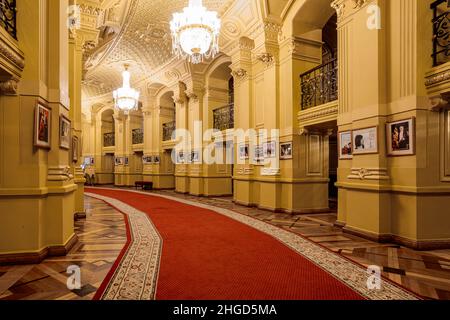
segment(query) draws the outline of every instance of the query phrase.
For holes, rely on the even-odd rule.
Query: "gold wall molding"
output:
[[[71,172],[71,168],[68,166],[63,166],[61,167],[49,167],[48,169],[47,180],[50,181],[67,181],[73,179],[73,175]]]
[[[14,39],[2,28],[0,28],[0,68],[4,70],[4,75],[0,79],[0,94],[11,95],[17,95],[18,83],[22,77],[22,73],[25,67],[25,59],[24,54],[19,47],[19,43]]]
[[[390,178],[388,174],[388,169],[386,168],[351,168],[351,173],[348,177],[348,179],[353,180],[386,180],[390,180]]]
[[[298,116],[298,121],[300,128],[304,128],[304,127],[322,123],[337,120],[338,116],[339,108],[339,104],[338,100],[331,102],[323,105],[308,109],[299,111]]]

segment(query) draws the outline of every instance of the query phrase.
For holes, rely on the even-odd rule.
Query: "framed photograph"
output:
[[[115,161],[116,166],[122,166],[124,163],[124,159],[121,157],[117,157],[116,156]]]
[[[354,130],[352,134],[353,155],[368,154],[375,154],[379,152],[378,129],[378,127],[369,127],[371,128],[366,128]]]
[[[353,158],[353,154],[352,135],[352,131],[347,131],[345,132],[339,132],[338,136],[339,154],[339,159],[342,160],[349,160]]]
[[[144,156],[143,159],[143,164],[151,164],[152,162],[152,156]]]
[[[286,143],[281,143],[280,146],[280,158],[281,160],[285,160],[292,159],[293,157],[293,142],[288,142]]]
[[[239,159],[241,160],[245,160],[249,159],[249,145],[247,144],[241,144],[239,147]]]
[[[158,154],[157,156],[153,156],[153,163],[156,164],[160,164],[161,160],[160,156]]]
[[[34,130],[34,146],[40,148],[51,149],[51,109],[39,103],[36,107],[35,111]]]
[[[124,165],[127,166],[129,165],[129,159],[130,158],[126,157],[124,159]]]
[[[200,161],[199,151],[192,151],[191,154],[191,163],[199,163]]]
[[[263,146],[259,145],[256,145],[254,151],[254,161],[256,165],[263,165],[264,161],[264,159]]]
[[[386,124],[386,138],[387,154],[390,156],[406,156],[415,154],[415,118],[409,118],[411,119],[402,120]]]
[[[180,151],[179,153],[178,151],[177,162],[178,164],[182,164],[185,163],[185,156],[184,151]]]
[[[71,129],[71,121],[67,118],[61,114],[59,124],[60,131],[59,132],[60,145],[60,148],[68,150],[70,149],[70,145],[71,141],[70,137]]]
[[[276,143],[275,141],[272,141],[264,143],[263,148],[264,159],[265,158],[275,158],[276,156]]]
[[[73,163],[77,163],[78,162],[79,154],[79,141],[78,137],[74,136],[72,138],[72,159]]]

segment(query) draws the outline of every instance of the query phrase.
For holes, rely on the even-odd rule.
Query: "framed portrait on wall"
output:
[[[353,155],[372,154],[376,154],[379,152],[378,129],[377,125],[376,127],[372,127],[354,130],[352,134]]]
[[[181,151],[177,153],[177,163],[180,164],[184,164],[185,162],[185,156],[184,151]]]
[[[352,131],[347,131],[343,132],[339,132],[338,137],[339,158],[341,160],[349,160],[353,158],[353,154],[352,135]]]
[[[70,145],[71,141],[70,137],[71,129],[71,122],[69,119],[62,115],[60,115],[59,128],[59,132],[60,148],[68,150],[70,149]]]
[[[79,141],[78,137],[74,136],[72,138],[72,159],[73,163],[74,163],[78,162],[79,156],[79,151],[80,147],[79,145]]]
[[[116,157],[115,160],[116,167],[117,166],[122,166],[124,163],[124,158],[120,157]]]
[[[256,145],[254,151],[254,161],[256,165],[263,165],[264,163],[264,159],[263,146],[261,145]]]
[[[154,156],[153,157],[153,163],[156,164],[160,164],[161,160],[160,156],[158,155]]]
[[[281,143],[280,146],[280,159],[283,160],[288,160],[293,158],[293,142],[289,142],[285,143]]]
[[[153,156],[144,156],[143,159],[143,164],[151,164],[153,160],[152,157]]]
[[[199,151],[192,151],[191,154],[191,163],[199,163],[200,161],[200,156]]]
[[[386,137],[387,155],[392,156],[406,156],[415,154],[415,117],[409,119],[392,122],[386,124]]]
[[[275,158],[276,156],[276,143],[275,141],[272,141],[264,143],[263,148],[264,159],[265,158]]]
[[[239,147],[239,159],[241,160],[245,160],[249,159],[249,144],[241,144]]]
[[[39,102],[35,109],[34,122],[34,146],[38,148],[51,149],[51,108],[47,107],[40,103]]]

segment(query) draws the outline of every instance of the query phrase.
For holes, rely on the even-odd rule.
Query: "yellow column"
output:
[[[68,150],[60,147],[59,126],[60,115],[69,118],[69,59],[67,17],[67,0],[50,0],[44,1],[25,0],[17,2],[17,12],[18,44],[27,58],[17,96],[0,96],[0,123],[9,125],[0,125],[0,135],[7,138],[0,142],[0,225],[0,262],[37,262],[49,255],[64,255],[76,241],[73,223],[75,208],[74,194],[77,188],[70,167]],[[36,148],[33,140],[35,123],[34,118],[35,110],[38,103],[50,108],[51,119],[48,123],[50,130],[50,149]]]
[[[81,95],[81,86],[83,65],[82,56],[82,44],[79,38],[77,39],[75,34],[71,33],[69,39],[69,52],[70,57],[69,70],[70,76],[69,80],[70,110],[70,118],[72,122],[72,136],[75,140],[71,148],[71,152],[69,159],[74,177],[74,181],[78,188],[75,194],[75,218],[82,218],[86,216],[84,206],[84,183],[86,182],[81,165],[83,161],[81,154],[82,135],[82,129],[81,118],[82,114]]]
[[[176,106],[176,123],[177,129],[184,129],[188,130],[189,126],[188,100],[185,92],[186,88],[184,84],[179,83],[173,88],[174,94],[174,99]],[[175,151],[177,155],[183,152],[184,154],[184,161],[180,162],[177,160],[175,172],[175,188],[176,192],[183,193],[189,193],[189,177],[187,159],[188,161],[188,154],[187,145],[177,147]]]
[[[239,40],[239,44],[236,51],[232,55],[232,63],[231,67],[235,81],[235,129],[247,130],[253,127],[252,115],[254,106],[253,103],[253,96],[254,90],[252,80],[252,51],[255,46],[254,41],[248,38],[244,37]],[[254,172],[254,168],[249,159],[243,164],[237,164],[239,145],[235,142],[235,151],[234,182],[234,201],[239,204],[246,205],[252,205],[256,204],[259,198],[259,194],[256,189],[253,176]]]

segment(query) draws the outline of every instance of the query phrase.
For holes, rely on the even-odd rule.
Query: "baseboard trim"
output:
[[[390,243],[406,247],[412,249],[420,251],[429,250],[435,250],[450,249],[450,239],[426,240],[422,240],[412,239],[396,235],[388,234],[378,234],[374,233],[353,228],[345,225],[342,229],[346,233],[370,240],[375,242],[384,243]]]
[[[76,212],[74,215],[74,220],[77,221],[86,219],[86,212]]]
[[[342,221],[336,220],[334,224],[334,226],[341,228],[344,228],[346,225],[346,223]]]
[[[38,264],[44,260],[49,257],[61,256],[65,256],[75,245],[78,241],[78,237],[75,233],[67,242],[65,245],[55,246],[49,246],[45,248],[38,252],[28,252],[13,254],[0,254],[0,265],[15,265]]]

